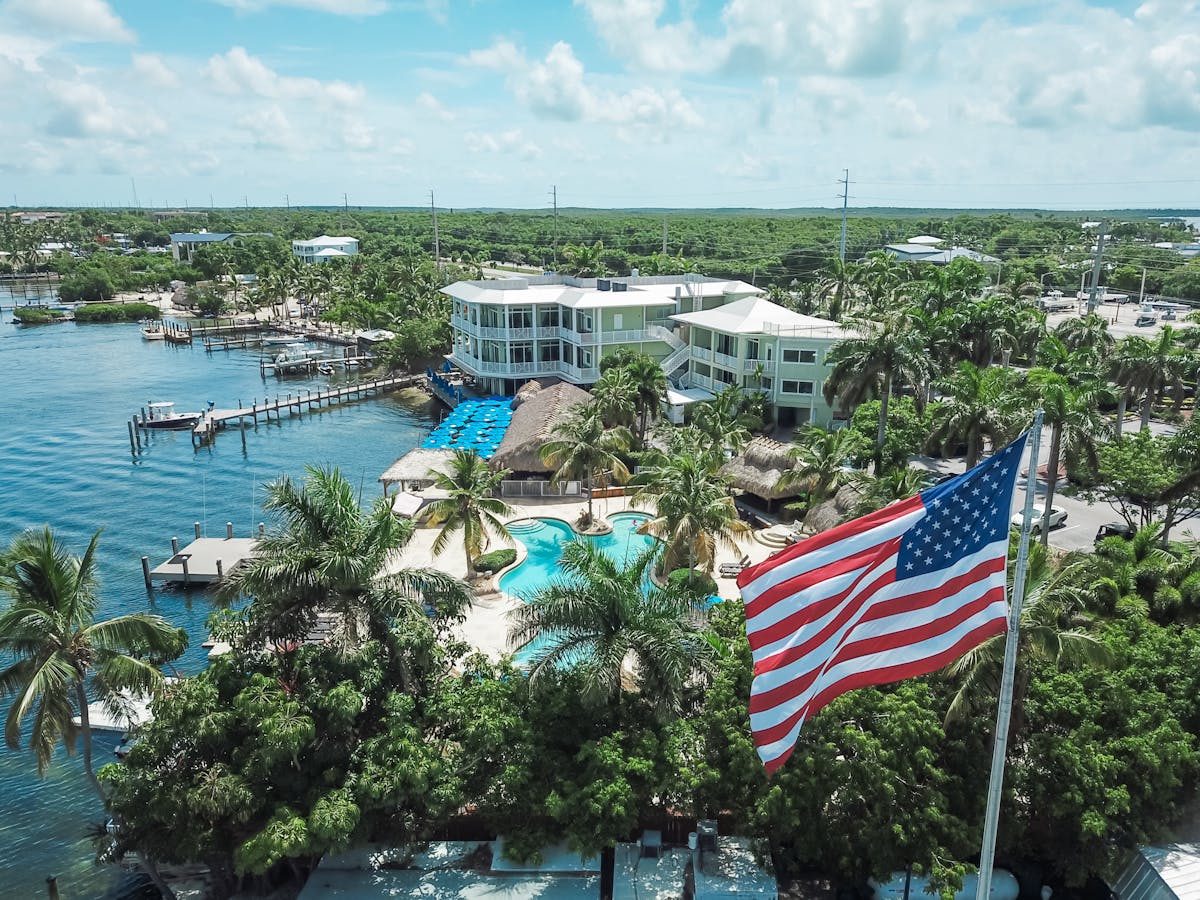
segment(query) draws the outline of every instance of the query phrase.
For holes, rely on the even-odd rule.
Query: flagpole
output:
[[[1043,410],[1038,408],[1031,429],[1031,450],[1023,518],[1015,566],[997,714],[977,887],[976,900],[989,900],[991,885],[1009,727],[1013,698],[1015,668],[1019,637],[1019,623],[1024,596],[1029,544],[1034,504],[1043,415]]]

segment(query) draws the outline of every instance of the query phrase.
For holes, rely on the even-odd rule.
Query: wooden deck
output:
[[[254,555],[259,541],[255,538],[198,538],[150,571],[150,579],[175,583],[203,585],[216,583]]]
[[[358,382],[319,392],[299,392],[259,403],[255,400],[251,407],[240,407],[236,409],[214,409],[207,412],[192,430],[193,443],[205,443],[214,440],[217,433],[228,427],[244,427],[247,423],[257,424],[261,416],[267,421],[293,415],[299,415],[329,406],[365,399],[403,388],[418,385],[424,380],[422,375],[405,374],[401,376]]]

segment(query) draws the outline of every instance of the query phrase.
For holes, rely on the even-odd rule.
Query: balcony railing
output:
[[[761,370],[764,375],[773,373],[775,368],[775,364],[773,360],[745,360],[743,371],[747,374],[753,374],[758,370],[757,367],[761,366]]]
[[[734,371],[741,371],[742,367],[742,361],[736,357],[714,351],[712,355],[712,359],[713,363]]]
[[[451,361],[480,376],[493,376],[498,377],[560,375],[568,379],[581,383],[590,383],[599,379],[599,370],[595,368],[578,367],[558,360],[549,360],[527,363],[508,363],[484,361],[457,350],[451,355]]]

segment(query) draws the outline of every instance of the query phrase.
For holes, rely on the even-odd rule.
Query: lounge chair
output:
[[[745,555],[736,563],[724,563],[719,566],[719,574],[723,577],[735,577],[741,573],[749,564],[749,556]]]

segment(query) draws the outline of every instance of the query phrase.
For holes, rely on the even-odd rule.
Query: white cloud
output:
[[[274,6],[295,8],[353,17],[378,15],[386,11],[390,7],[385,0],[215,0],[213,1],[242,12],[260,12]]]
[[[72,139],[102,137],[134,139],[162,133],[166,126],[156,115],[115,108],[105,93],[95,84],[54,80],[47,83],[52,113],[46,127],[47,133],[55,137]]]
[[[135,41],[134,34],[105,0],[9,0],[0,9],[19,23],[58,40],[69,40],[87,42],[111,42],[126,43]]]
[[[661,128],[696,126],[703,120],[678,89],[637,86],[623,93],[597,88],[588,83],[584,67],[569,44],[559,41],[550,50],[543,61],[530,60],[510,40],[498,39],[488,49],[472,51],[464,60],[470,65],[500,72],[505,75],[507,87],[520,102],[540,117],[568,121],[582,121],[621,125],[643,125]]]
[[[427,92],[422,92],[416,99],[417,106],[434,117],[444,122],[453,121],[455,117],[454,113],[447,109],[431,94]]]
[[[132,57],[132,63],[136,74],[152,87],[163,89],[177,88],[180,82],[175,72],[171,69],[160,55],[152,53],[134,53]]]
[[[316,103],[324,103],[335,108],[358,104],[366,94],[363,88],[340,81],[323,82],[313,78],[282,76],[258,58],[250,55],[243,47],[235,47],[225,53],[212,56],[205,67],[205,73],[217,90],[230,95],[251,94],[270,99],[305,100]]]
[[[501,133],[489,133],[469,132],[464,135],[464,144],[473,152],[509,153],[514,152],[522,159],[536,159],[542,157],[542,150],[538,145],[526,139],[520,129],[512,129]]]
[[[720,174],[739,179],[763,181],[777,181],[780,174],[780,167],[778,161],[753,155],[744,151],[739,151],[734,161],[717,166],[716,170]]]

